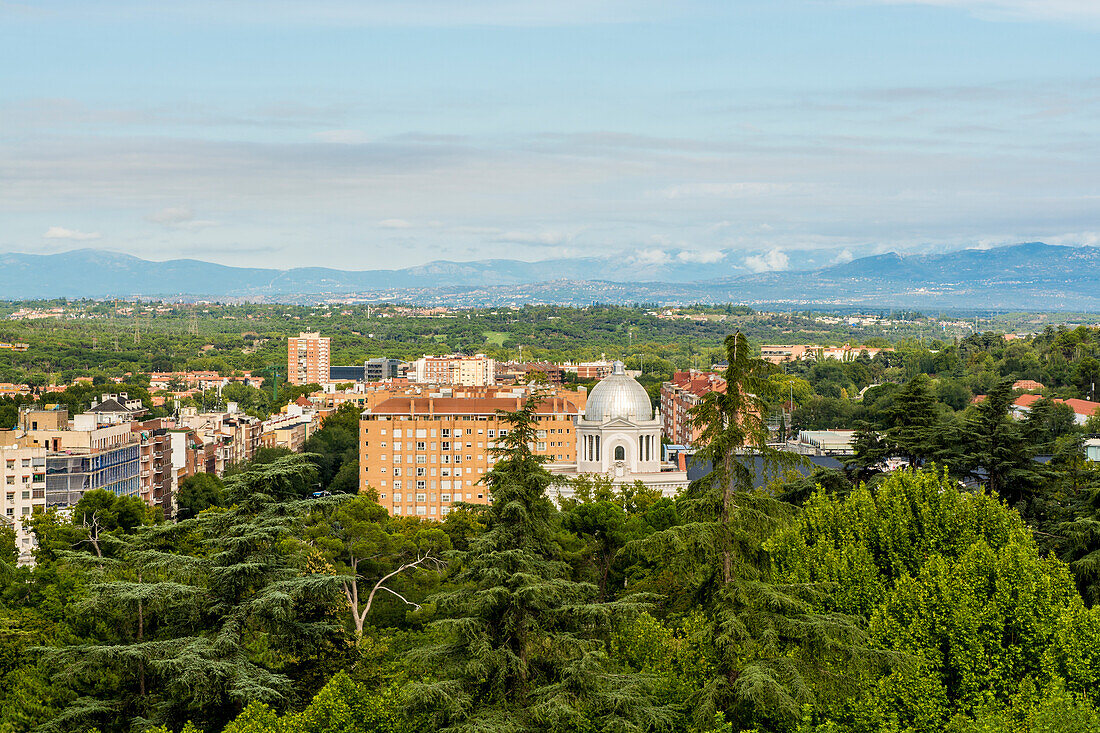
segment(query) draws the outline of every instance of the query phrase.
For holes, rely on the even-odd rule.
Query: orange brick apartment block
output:
[[[288,337],[288,363],[287,382],[297,385],[328,382],[330,378],[330,337],[321,337],[319,333],[303,332],[298,337]]]
[[[717,373],[691,370],[675,372],[671,381],[663,383],[660,395],[660,413],[663,433],[673,444],[694,446],[701,433],[701,428],[692,425],[690,412],[702,399],[707,393],[716,391],[725,393],[727,381]]]
[[[494,463],[493,449],[509,429],[509,424],[496,414],[497,410],[516,411],[524,404],[526,397],[465,398],[445,397],[396,397],[378,405],[362,416],[360,424],[360,490],[374,489],[382,506],[394,515],[411,515],[441,520],[455,502],[488,503],[488,489],[479,481]],[[580,411],[573,402],[561,397],[546,397],[537,408],[537,441],[534,450],[552,461],[572,461],[576,459],[575,420]]]

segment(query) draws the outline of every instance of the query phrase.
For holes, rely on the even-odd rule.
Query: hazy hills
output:
[[[439,261],[400,270],[345,271],[326,268],[265,269],[229,267],[196,260],[152,261],[90,248],[52,255],[0,254],[0,297],[11,299],[58,297],[238,298],[313,302],[331,299],[386,300],[463,305],[491,305],[521,303],[659,302],[664,303],[717,302],[772,303],[796,305],[863,305],[1056,310],[1100,310],[1100,248],[1029,243],[983,250],[963,250],[937,255],[878,255],[815,270],[741,274],[721,264],[678,263],[640,268],[619,258],[563,259],[531,263],[513,260],[466,262]]]

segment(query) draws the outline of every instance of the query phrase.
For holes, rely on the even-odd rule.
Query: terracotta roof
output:
[[[987,395],[982,394],[980,395],[976,395],[971,398],[970,404],[979,404],[986,399]]]
[[[495,415],[497,410],[514,411],[522,407],[526,398],[486,398],[420,397],[416,398],[402,397],[393,397],[368,410],[368,414],[405,415],[430,415]],[[580,410],[570,401],[552,397],[543,400],[535,411],[540,414],[579,414]],[[555,404],[560,409],[554,410]]]
[[[1042,399],[1042,395],[1024,394],[1017,397],[1012,404],[1018,407],[1030,407],[1036,402]]]
[[[1087,416],[1091,416],[1097,413],[1100,408],[1100,403],[1082,399],[1073,398],[1064,400],[1058,400],[1070,406],[1076,414]]]
[[[1028,391],[1044,390],[1044,385],[1034,380],[1025,379],[1016,381],[1013,385],[1013,389]]]

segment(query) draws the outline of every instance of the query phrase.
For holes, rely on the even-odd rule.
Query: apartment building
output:
[[[419,383],[447,385],[480,386],[492,385],[496,383],[496,361],[482,354],[470,356],[455,354],[444,356],[424,356],[412,363],[409,378]]]
[[[288,337],[288,361],[287,382],[297,385],[328,382],[330,377],[330,338],[321,336],[315,332],[301,332],[299,337]]]
[[[121,496],[137,496],[140,492],[139,477],[140,471],[139,438],[132,432],[130,424],[101,424],[97,416],[91,413],[79,414],[70,421],[65,408],[44,409],[30,408],[20,412],[20,437],[32,444],[46,449],[46,505],[62,507],[73,506],[88,490],[105,489]],[[0,436],[0,443],[6,443],[14,431],[5,431],[6,435]]]
[[[320,425],[320,415],[312,409],[308,400],[302,400],[306,404],[292,403],[284,407],[282,413],[273,416],[262,423],[261,440],[261,447],[284,448],[293,452],[299,452],[303,449],[305,442]]]
[[[603,360],[598,361],[575,363],[567,362],[560,365],[563,371],[576,374],[579,381],[601,380],[606,377],[612,374],[614,369],[614,362]]]
[[[260,446],[263,427],[261,420],[236,411],[236,403],[229,403],[229,411],[198,413],[195,408],[185,408],[180,411],[178,426],[193,429],[197,441],[202,444],[213,446],[213,470],[208,470],[211,466],[207,462],[207,468],[200,470],[222,476],[227,468],[251,460]]]
[[[166,516],[171,516],[175,491],[177,486],[172,469],[172,445],[169,421],[159,418],[142,422],[134,422],[130,424],[132,432],[138,436],[139,456],[139,495],[149,506],[162,508]]]
[[[511,427],[497,414],[498,410],[514,411],[521,408],[528,397],[525,393],[511,396],[473,397],[412,396],[390,398],[362,414],[360,425],[360,489],[377,491],[380,503],[392,514],[442,519],[456,502],[487,504],[488,490],[480,481],[494,463],[493,450]],[[564,397],[551,395],[537,407],[538,437],[534,450],[552,461],[576,461],[575,422],[582,409]]]
[[[497,364],[497,381],[501,383],[508,383],[540,381],[552,386],[559,386],[563,383],[564,375],[564,370],[561,366],[544,362],[503,362]]]
[[[697,442],[701,429],[691,425],[690,410],[697,405],[705,394],[716,391],[724,392],[726,388],[726,379],[715,373],[696,370],[674,372],[673,379],[662,384],[660,396],[660,410],[663,435],[673,444],[691,446]]]
[[[27,440],[5,438],[0,449],[0,523],[14,528],[18,564],[28,564],[33,562],[33,551],[36,545],[35,537],[31,531],[29,521],[36,511],[42,511],[46,505],[46,448]]]
[[[102,394],[99,400],[93,398],[90,408],[85,412],[96,416],[97,423],[104,424],[119,424],[128,423],[143,416],[147,411],[140,399],[132,399],[124,392],[114,394]]]

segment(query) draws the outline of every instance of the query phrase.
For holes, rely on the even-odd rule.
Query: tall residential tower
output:
[[[297,385],[328,382],[330,378],[330,337],[322,337],[317,332],[301,332],[299,337],[288,337],[288,361],[287,382]]]

